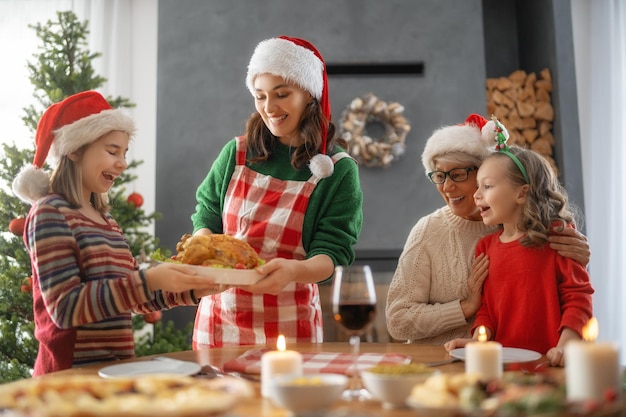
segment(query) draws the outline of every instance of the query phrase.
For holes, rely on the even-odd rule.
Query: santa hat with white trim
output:
[[[55,164],[62,156],[70,154],[85,145],[90,144],[111,131],[124,131],[130,136],[134,135],[135,128],[133,120],[121,110],[113,109],[103,96],[95,91],[85,91],[68,97],[61,101],[53,104],[44,112],[38,124],[35,141],[36,149],[33,164],[25,165],[12,183],[13,192],[24,202],[31,204],[48,193],[50,185],[50,175],[42,169],[46,161]]]
[[[496,140],[496,127],[493,121],[485,119],[483,116],[476,114],[470,114],[462,125],[445,126],[436,130],[427,141],[422,156],[422,162],[427,174],[435,169],[435,160],[439,157],[452,152],[460,152],[477,157],[481,160],[494,151],[495,149],[494,145]]]
[[[332,175],[334,167],[332,161],[326,154],[328,127],[331,115],[326,67],[324,60],[318,50],[309,42],[303,39],[284,36],[263,40],[257,45],[249,62],[246,80],[246,84],[251,94],[255,96],[254,81],[257,75],[267,73],[282,77],[286,81],[294,84],[308,92],[319,101],[325,120],[321,121],[322,144],[318,154],[313,157],[309,164],[310,169],[313,174],[323,178]]]

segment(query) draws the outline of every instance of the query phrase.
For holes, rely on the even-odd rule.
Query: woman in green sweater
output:
[[[325,62],[315,47],[304,39],[279,37],[266,40],[258,44],[249,63],[246,84],[254,98],[256,110],[248,120],[245,135],[227,143],[197,191],[197,206],[192,218],[195,234],[225,233],[248,242],[267,263],[257,269],[266,277],[252,286],[231,289],[202,299],[196,316],[193,339],[194,349],[230,345],[274,344],[281,333],[288,342],[322,342],[322,316],[317,283],[331,278],[335,265],[349,265],[355,260],[354,249],[362,227],[362,196],[356,163],[343,150],[345,142],[336,136],[336,127],[330,120],[331,116]]]

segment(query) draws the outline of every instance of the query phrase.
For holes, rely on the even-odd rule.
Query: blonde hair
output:
[[[508,151],[518,158],[527,173],[529,181],[527,182],[519,168],[510,157],[504,153],[496,152],[490,155],[485,159],[498,158],[506,160],[507,172],[507,179],[514,184],[522,186],[528,184],[526,198],[518,228],[527,234],[519,241],[523,246],[536,247],[544,245],[547,241],[548,236],[557,222],[563,229],[568,225],[576,226],[577,209],[568,202],[567,192],[559,182],[549,162],[542,156],[534,151],[515,146],[511,146]]]
[[[91,144],[86,144],[73,154],[77,155],[76,161],[70,159],[68,155],[61,156],[51,175],[50,184],[51,182],[51,192],[58,194],[64,197],[73,208],[81,208],[81,197],[83,192],[82,183],[82,159],[85,149]],[[108,195],[107,193],[92,193],[90,200],[93,207],[99,212],[103,214],[108,213],[110,209]]]

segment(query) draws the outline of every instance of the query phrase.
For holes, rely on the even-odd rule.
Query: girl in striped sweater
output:
[[[73,95],[49,107],[40,120],[36,134],[36,150],[33,164],[25,167],[13,181],[13,190],[18,197],[32,206],[28,215],[23,238],[29,253],[32,266],[35,335],[40,344],[33,375],[38,375],[95,362],[125,359],[135,356],[130,312],[144,313],[184,305],[196,305],[200,297],[215,292],[219,287],[196,275],[184,265],[164,264],[140,271],[121,229],[109,213],[107,193],[127,166],[126,155],[134,127],[132,119],[119,110],[111,108],[103,96],[93,90]],[[47,158],[55,165],[51,176],[42,170]]]

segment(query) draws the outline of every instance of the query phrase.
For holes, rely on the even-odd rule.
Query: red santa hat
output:
[[[254,81],[257,75],[267,73],[282,77],[288,82],[296,85],[308,92],[319,101],[325,120],[321,121],[322,144],[318,154],[311,159],[309,166],[313,174],[323,178],[332,175],[334,167],[332,161],[326,154],[328,128],[331,115],[326,67],[324,60],[318,50],[309,42],[303,39],[284,36],[268,39],[259,43],[255,49],[249,63],[246,79],[246,84],[251,94],[255,96]]]
[[[135,130],[134,121],[121,110],[113,109],[102,95],[95,91],[85,91],[68,97],[62,101],[52,104],[43,114],[38,124],[35,141],[36,149],[33,164],[25,165],[12,183],[13,192],[22,200],[30,204],[49,193],[50,175],[42,169],[46,161],[55,164],[61,157],[73,153],[83,146],[93,142],[111,131],[123,131],[132,136]]]
[[[461,152],[482,159],[495,150],[494,145],[496,138],[496,131],[494,122],[486,119],[482,116],[477,114],[470,114],[462,124],[450,126],[445,126],[436,130],[427,141],[422,156],[422,162],[426,172],[428,173],[435,170],[435,160],[439,157],[452,152]]]

